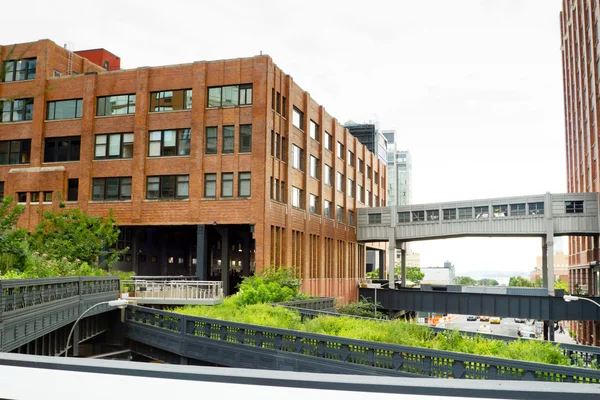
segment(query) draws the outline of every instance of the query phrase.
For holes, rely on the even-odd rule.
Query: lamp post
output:
[[[586,300],[593,303],[594,304],[599,307],[600,307],[600,304],[597,302],[588,298],[584,297],[575,296],[569,295],[564,295],[563,298],[565,302],[568,302],[582,300]]]
[[[118,307],[119,309],[123,309],[129,304],[127,300],[123,299],[114,300],[101,302],[93,305],[86,310],[78,317],[70,331],[67,339],[65,351],[65,358],[68,354],[68,347],[71,337],[78,322],[82,319],[85,314],[94,308],[101,305],[107,304],[111,307]]]

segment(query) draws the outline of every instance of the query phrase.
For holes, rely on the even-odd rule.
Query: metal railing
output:
[[[491,357],[359,340],[305,332],[267,327],[185,315],[137,306],[131,306],[126,309],[125,336],[131,340],[187,357],[228,366],[265,369],[287,369],[297,371],[340,373],[354,373],[372,375],[421,376],[455,379],[531,380],[557,382],[600,383],[600,370],[596,370]]]
[[[197,281],[199,277],[193,275],[189,276],[184,275],[170,276],[137,276],[135,275],[131,277],[131,280],[144,280],[149,281],[153,280],[164,281],[168,280],[187,281]]]
[[[123,281],[123,288],[127,288],[129,297],[139,300],[215,300],[223,298],[222,281],[188,281],[166,280],[149,280],[135,279],[137,280]]]

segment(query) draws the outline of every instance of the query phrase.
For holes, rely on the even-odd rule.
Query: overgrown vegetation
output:
[[[512,277],[510,278],[508,286],[519,287],[543,287],[543,282],[541,277],[539,277],[533,281],[523,277],[518,276],[516,277]],[[554,282],[554,289],[564,289],[568,294],[568,283],[559,280]]]
[[[107,218],[89,216],[78,209],[74,209],[44,212],[40,223],[32,233],[16,226],[19,218],[25,210],[24,206],[15,203],[11,197],[7,196],[2,201],[0,208],[0,279],[37,278],[71,276],[96,276],[109,275],[110,268],[123,251],[107,251],[117,240],[119,233],[118,225],[112,214]]]
[[[290,267],[276,267],[272,266],[261,271],[250,277],[245,277],[238,286],[239,292],[232,297],[238,306],[244,306],[263,303],[285,302],[308,297],[300,291],[300,281],[295,278],[296,274],[294,268]]]
[[[407,266],[406,269],[406,280],[418,285],[423,278],[424,274],[419,267]],[[379,269],[366,273],[366,277],[370,279],[377,279],[379,276]],[[394,272],[396,276],[401,276],[401,264],[396,264]]]
[[[383,306],[378,302],[376,307],[374,303],[362,296],[358,302],[352,302],[344,304],[336,305],[336,309],[339,313],[357,316],[375,318],[381,318],[385,315],[381,312],[375,309]]]

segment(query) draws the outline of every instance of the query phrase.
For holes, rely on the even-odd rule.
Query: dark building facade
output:
[[[600,100],[598,87],[600,74],[599,39],[599,13],[598,0],[563,0],[563,9],[560,15],[561,31],[561,46],[563,69],[565,132],[567,159],[567,187],[569,192],[598,192],[600,188],[598,180],[600,165],[598,158],[598,142],[600,137],[598,129]],[[600,280],[599,253],[600,242],[598,237],[571,237],[569,241],[569,286],[571,293],[585,295],[599,295]],[[572,322],[570,328],[577,333],[577,338],[581,344],[600,345],[600,321]]]
[[[350,122],[343,125],[348,129],[350,133],[360,141],[368,150],[376,155],[381,162],[387,165],[387,150],[388,144],[385,135],[379,130],[375,124],[369,123],[361,124]]]
[[[387,171],[383,163],[266,56],[114,71],[118,57],[102,49],[74,54],[46,39],[34,43],[0,46],[0,53],[6,73],[0,84],[0,194],[13,196],[27,207],[20,224],[31,229],[40,221],[38,211],[57,207],[62,199],[68,207],[78,207],[92,215],[106,216],[112,210],[122,229],[118,247],[130,249],[118,266],[141,275],[196,275],[202,279],[223,280],[225,291],[232,292],[239,278],[271,265],[296,267],[304,292],[353,300],[357,298],[357,279],[364,277],[365,247],[356,241],[356,208],[379,202],[385,204]]]

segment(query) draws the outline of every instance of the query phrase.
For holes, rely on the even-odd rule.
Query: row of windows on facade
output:
[[[148,176],[146,180],[146,199],[184,199],[189,197],[189,175],[163,175],[161,176]],[[92,185],[92,201],[108,201],[131,200],[132,196],[132,177],[111,177],[109,178],[93,178]],[[234,173],[221,173],[221,183],[220,198],[234,197]],[[251,189],[251,172],[238,172],[238,197],[250,197]],[[205,180],[204,187],[204,198],[215,198],[217,194],[217,173],[209,173],[204,175]],[[69,179],[67,201],[78,201],[78,179]],[[40,192],[30,192],[29,202],[34,203],[40,202]],[[23,203],[27,202],[27,192],[17,192],[17,201]],[[52,202],[52,191],[43,191],[42,196],[44,202]],[[0,182],[0,190],[2,197],[4,194],[4,182]]]
[[[190,154],[191,129],[178,129],[176,130],[149,131],[148,157],[177,156],[184,156]],[[134,133],[95,134],[94,159],[120,159],[133,157]],[[81,140],[79,136],[68,137],[46,138],[44,150],[44,162],[56,162],[79,161]],[[0,165],[19,164],[26,164],[30,162],[31,139],[0,141]],[[252,129],[251,125],[240,125],[239,130],[239,153],[246,153],[251,152],[251,141]],[[235,131],[235,126],[223,126],[222,154],[234,153]],[[217,127],[208,127],[206,131],[206,154],[217,154]]]
[[[212,88],[208,89],[209,99],[208,108],[229,107],[252,104],[252,84]],[[157,112],[187,110],[192,109],[192,89],[155,92],[150,93],[150,112]],[[136,106],[136,94],[131,94],[113,96],[97,97],[96,116],[106,116],[135,114]],[[0,100],[0,109],[2,113],[1,122],[15,122],[32,120],[34,101],[33,97],[13,100]],[[46,120],[52,120],[73,119],[82,117],[83,99],[68,99],[70,100],[47,101]],[[235,100],[230,96],[238,96]]]

